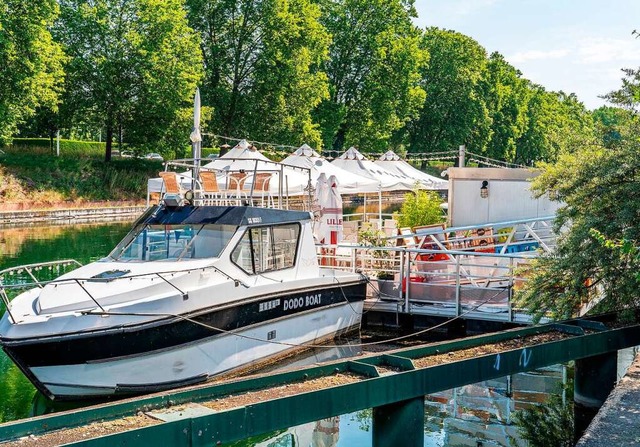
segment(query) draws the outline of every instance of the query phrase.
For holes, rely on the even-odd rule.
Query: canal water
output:
[[[426,446],[439,446],[503,447],[523,445],[513,421],[513,412],[545,401],[549,394],[559,390],[567,371],[560,366],[471,385],[427,396],[424,432]],[[83,264],[104,257],[129,230],[131,223],[104,224],[0,229],[0,270],[18,265],[64,259],[76,259]],[[372,441],[371,427],[372,421],[371,409],[319,421],[236,444],[246,446],[282,447],[287,446],[334,446],[347,447],[370,446]],[[42,396],[37,394],[35,389],[4,353],[0,350],[0,422],[10,421],[51,410],[53,406]],[[314,352],[290,362],[296,366],[323,360]],[[328,354],[323,350],[323,356],[344,356],[355,351],[347,345],[336,348],[335,353]]]

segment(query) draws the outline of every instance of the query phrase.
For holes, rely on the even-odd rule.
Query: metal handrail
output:
[[[52,261],[37,263],[23,265],[7,268],[0,271],[0,299],[3,302],[11,320],[14,325],[16,321],[11,311],[11,301],[6,293],[6,289],[11,288],[22,288],[34,285],[42,289],[47,282],[38,280],[32,272],[34,270],[39,270],[43,268],[51,268],[55,266],[65,266],[76,264],[77,268],[83,265],[74,259],[66,259],[64,260]],[[15,285],[7,285],[3,282],[5,275],[14,275],[15,273],[20,274],[23,270],[30,276],[34,283]]]
[[[477,289],[487,304],[494,304],[497,298],[506,318],[511,322],[517,316],[514,312],[512,300],[514,285],[527,279],[517,275],[518,263],[526,263],[536,256],[532,252],[506,253],[492,253],[398,247],[367,247],[340,244],[335,248],[347,248],[351,250],[350,254],[332,252],[320,254],[325,258],[324,263],[339,269],[360,270],[373,276],[382,271],[394,274],[394,279],[382,280],[383,283],[392,283],[393,289],[398,291],[398,296],[381,295],[391,299],[396,298],[403,312],[411,312],[411,307],[427,304],[454,304],[451,297],[455,295],[455,315],[459,316],[465,311],[464,306],[474,305],[475,298],[471,298],[472,302],[465,304],[462,295]],[[444,253],[448,255],[447,259],[432,261],[421,261],[418,255]],[[411,291],[416,288],[429,287],[421,290],[429,295],[413,297]],[[449,294],[450,298],[441,298],[431,295],[432,291],[438,295],[438,288]],[[496,259],[497,263],[487,263],[486,259]],[[425,285],[414,284],[417,280]]]
[[[78,285],[100,309],[104,312],[105,310],[83,285],[83,282],[95,282],[96,278],[90,278],[77,277],[73,278],[56,279],[48,281],[37,281],[33,283],[13,284],[3,284],[0,280],[0,298],[5,305],[11,319],[14,324],[16,321],[11,312],[11,303],[6,293],[6,289],[20,289],[30,287],[36,285],[41,288],[44,286],[52,284],[69,284],[74,283]],[[159,277],[165,282],[178,291],[184,296],[185,293],[168,280],[162,276],[167,274],[186,273],[200,270],[204,271],[210,269],[215,271],[227,279],[234,282],[236,287],[241,285],[246,288],[250,287],[243,281],[229,275],[214,265],[208,266],[186,269],[143,273],[119,277],[110,279],[110,281],[129,280],[146,277]],[[1,271],[0,275],[5,272],[12,270],[23,270],[28,267],[45,266],[67,263],[71,261],[81,266],[82,264],[74,260],[66,260],[64,261],[55,261],[14,267]]]

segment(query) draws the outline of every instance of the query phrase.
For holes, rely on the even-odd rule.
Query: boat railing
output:
[[[7,268],[0,271],[0,299],[4,305],[12,321],[15,322],[14,316],[11,313],[11,301],[14,297],[13,291],[17,291],[29,288],[37,287],[41,288],[50,282],[52,277],[57,277],[83,265],[74,259],[59,260],[29,264]],[[50,279],[43,279],[44,276]]]
[[[223,160],[230,164],[222,169],[200,165],[199,160],[178,160],[165,163],[165,172],[188,170],[184,172],[175,172],[179,178],[180,192],[167,192],[164,184],[159,199],[170,205],[176,205],[189,202],[195,205],[248,205],[290,210],[294,197],[300,198],[302,208],[308,210],[312,209],[314,187],[311,180],[311,170],[307,168],[287,165],[267,160],[239,159],[230,158]],[[302,188],[299,176],[296,185],[290,184],[290,177],[298,173],[306,179]],[[205,182],[200,174],[208,171],[214,175],[210,182]],[[232,168],[234,162],[238,162],[239,166]]]
[[[245,288],[250,287],[245,282],[228,274],[219,268],[213,265],[183,269],[179,269],[156,272],[148,272],[137,274],[128,274],[120,276],[98,277],[70,277],[46,280],[38,279],[34,272],[41,270],[48,270],[53,277],[66,272],[57,267],[80,267],[80,263],[74,260],[62,260],[14,267],[0,271],[0,298],[7,310],[12,322],[17,322],[11,312],[11,300],[19,293],[35,287],[42,288],[48,285],[62,286],[67,285],[77,285],[102,312],[107,312],[104,308],[86,287],[87,284],[137,280],[138,279],[158,279],[166,283],[168,287],[180,293],[184,297],[188,297],[187,293],[175,285],[171,280],[174,275],[184,273],[214,271],[235,284],[236,287],[241,286]],[[27,281],[23,278],[7,283],[5,278],[19,276],[25,273],[30,277]],[[96,313],[92,311],[86,313]]]

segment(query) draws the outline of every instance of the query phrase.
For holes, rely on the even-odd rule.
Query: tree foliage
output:
[[[0,143],[6,143],[15,132],[18,125],[34,114],[38,106],[56,110],[61,90],[62,80],[64,76],[63,66],[65,59],[61,46],[53,40],[49,29],[58,14],[58,6],[55,0],[0,0],[0,80]]]
[[[522,297],[523,302],[538,318],[548,312],[555,318],[567,318],[573,315],[585,304],[596,296],[604,297],[599,306],[600,310],[618,309],[627,305],[639,305],[637,291],[640,284],[637,274],[640,267],[640,259],[611,249],[602,240],[621,240],[640,241],[640,228],[635,223],[640,215],[640,159],[637,155],[640,150],[640,142],[637,137],[640,128],[640,124],[636,118],[631,125],[624,130],[620,144],[611,148],[605,148],[597,141],[585,141],[560,156],[556,164],[543,165],[543,174],[535,180],[534,187],[539,193],[548,192],[552,198],[565,204],[558,211],[555,226],[559,237],[555,253],[542,256],[533,263],[532,274]]]
[[[499,52],[488,54],[474,39],[457,32],[435,28],[419,29],[412,23],[416,15],[414,0],[40,0],[0,0],[0,131],[0,143],[16,132],[18,123],[23,135],[53,137],[57,129],[83,136],[106,134],[108,159],[114,136],[135,149],[157,149],[182,155],[191,126],[191,100],[196,85],[202,80],[203,125],[218,134],[290,145],[307,144],[339,150],[354,144],[366,151],[382,151],[391,146],[403,153],[452,151],[462,144],[491,158],[530,165],[539,160],[552,161],[598,127],[605,145],[616,144],[620,127],[640,103],[640,70],[626,69],[622,88],[606,96],[619,108],[588,113],[575,95],[549,91],[525,79]],[[53,29],[54,42],[48,30],[60,10],[60,16]],[[64,67],[63,47],[70,59]]]
[[[528,120],[527,112],[530,93],[526,80],[521,78],[521,73],[508,63],[500,53],[495,52],[490,55],[487,66],[487,74],[484,80],[485,100],[491,121],[490,138],[485,149],[486,155],[492,158],[511,162],[515,160],[517,149],[517,141],[523,134],[527,126]]]
[[[186,15],[179,0],[60,0],[61,15],[55,30],[56,37],[63,43],[71,59],[67,71],[67,93],[65,97],[65,108],[74,121],[83,121],[106,129],[106,159],[110,160],[112,135],[120,129],[128,142],[137,145],[171,146],[178,141],[187,141],[187,133],[176,134],[186,116],[180,110],[189,106],[202,71],[197,35],[187,26]]]
[[[205,72],[202,101],[214,107],[213,128],[225,135],[240,136],[298,145],[302,140],[319,147],[321,142],[319,126],[313,122],[310,111],[328,96],[327,77],[319,68],[327,54],[330,37],[319,21],[320,11],[318,6],[307,0],[188,0],[190,24],[200,33]]]
[[[411,20],[416,14],[412,0],[317,0],[322,7],[321,21],[331,35],[330,57],[325,62],[323,67],[329,78],[330,88],[330,98],[322,103],[316,113],[317,120],[322,124],[323,140],[326,147],[336,149],[357,145],[365,150],[381,150],[385,148],[394,131],[403,127],[407,120],[416,114],[424,100],[425,94],[420,81],[420,69],[428,59],[428,54],[420,45],[420,33]]]
[[[591,113],[596,131],[596,135],[600,136],[602,144],[608,148],[618,145],[622,139],[622,133],[624,128],[628,127],[634,115],[631,111],[618,107],[602,106]]]
[[[569,150],[585,138],[593,135],[593,122],[590,114],[574,94],[567,95],[563,92],[548,92],[541,86],[529,83],[530,95],[526,112],[527,116],[527,126],[516,142],[515,162],[531,165],[536,161],[554,161],[560,154]]]
[[[490,117],[481,89],[480,83],[486,77],[487,63],[486,50],[475,41],[469,37],[457,32],[435,28],[430,28],[425,31],[421,45],[430,55],[429,64],[422,72],[422,79],[427,95],[420,115],[409,124],[409,132],[410,152],[435,152],[451,150],[465,143],[470,149],[483,149],[489,137]]]
[[[444,220],[442,209],[440,207],[442,200],[438,194],[432,191],[417,190],[405,195],[399,214],[396,217],[399,227],[407,227],[412,228],[416,226],[429,225],[443,222]]]

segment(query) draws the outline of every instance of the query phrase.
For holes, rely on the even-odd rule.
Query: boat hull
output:
[[[94,333],[84,333],[30,340],[3,340],[4,349],[41,392],[55,400],[73,400],[103,396],[141,394],[197,383],[219,374],[260,363],[289,352],[303,349],[314,343],[332,338],[336,335],[359,327],[365,293],[365,283],[353,284],[321,290],[306,290],[291,294],[255,299],[222,308],[209,309],[193,315],[168,318],[138,326],[114,328]]]

